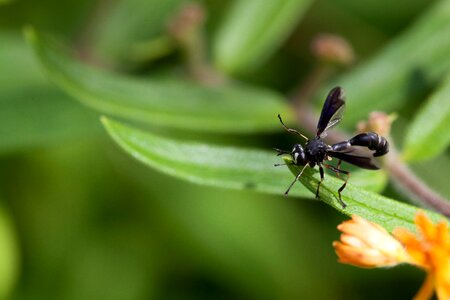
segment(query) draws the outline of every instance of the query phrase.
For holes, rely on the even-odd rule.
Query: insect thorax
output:
[[[317,138],[307,142],[305,146],[305,152],[307,159],[311,162],[315,163],[319,163],[325,160],[328,147],[328,146],[322,139],[318,138]]]

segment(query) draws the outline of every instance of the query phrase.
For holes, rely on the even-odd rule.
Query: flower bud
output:
[[[383,112],[376,112],[378,111],[370,113],[368,121],[362,121],[357,124],[357,131],[361,133],[362,132],[374,132],[380,135],[385,136],[389,136],[392,123],[396,118],[396,115],[392,114],[393,115],[388,115]]]
[[[342,65],[349,65],[354,62],[355,58],[354,52],[352,48],[348,42],[343,38],[339,36],[335,35],[327,34],[321,34],[316,37],[313,41],[311,47],[312,52],[316,57],[320,61],[327,63]]]
[[[337,227],[342,233],[340,241],[335,241],[333,245],[341,263],[344,263],[367,268],[390,266],[409,261],[409,256],[400,242],[393,237],[382,227],[374,223],[368,221],[358,216],[353,215],[351,220],[342,223]]]

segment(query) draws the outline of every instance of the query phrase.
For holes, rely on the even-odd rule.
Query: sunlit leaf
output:
[[[142,162],[165,173],[196,183],[227,188],[254,190],[278,195],[282,195],[294,178],[284,167],[274,167],[273,163],[280,163],[280,158],[273,152],[259,150],[230,147],[225,147],[189,142],[185,142],[169,139],[123,125],[118,122],[103,117],[103,123],[111,136],[126,152]],[[360,178],[359,185],[377,189],[383,188],[386,181],[385,173],[375,177],[366,175],[366,180]],[[313,198],[314,194],[307,192],[305,188],[298,184],[291,191],[289,195]]]
[[[34,49],[37,56],[51,79],[64,90],[88,106],[100,112],[165,127],[206,131],[235,132],[254,132],[275,129],[279,129],[279,124],[276,118],[276,113],[283,113],[289,120],[289,110],[286,103],[280,95],[267,90],[245,86],[204,87],[185,80],[163,80],[141,79],[105,72],[89,67],[66,55],[55,44],[31,30],[27,30],[27,36]]]
[[[384,227],[390,231],[398,227],[404,227],[415,231],[414,218],[419,208],[408,204],[402,203],[375,193],[367,191],[350,183],[346,187],[342,193],[342,200],[348,205],[344,210],[338,200],[338,189],[342,186],[343,182],[335,178],[328,176],[320,186],[320,197],[322,201],[339,211],[349,216],[355,214],[363,217]],[[319,173],[307,167],[303,174],[300,178],[300,182],[315,194],[320,178]],[[300,167],[293,165],[288,165],[291,172],[296,175],[300,172]],[[438,220],[444,217],[432,212],[427,212],[433,219]],[[291,162],[290,158],[284,157],[286,163]]]
[[[447,148],[450,143],[450,77],[449,75],[437,91],[431,96],[419,111],[408,131],[406,136],[404,150],[404,158],[407,160],[420,160],[429,159],[442,153]]]
[[[20,258],[19,257],[19,251],[17,243],[17,239],[14,230],[10,217],[4,207],[0,206],[0,280],[0,298],[7,299],[13,288],[18,276]]]
[[[123,125],[109,119],[103,118],[102,120],[108,132],[119,145],[135,158],[154,168],[166,173],[195,183],[228,188],[253,190],[281,195],[292,180],[292,174],[272,165],[280,161],[275,152],[246,149],[213,146],[205,144],[182,142],[165,138]],[[307,191],[299,187],[292,190],[292,195],[307,197],[312,197]]]
[[[346,90],[348,102],[347,109],[343,122],[344,125],[353,127],[355,122],[367,117],[367,114],[374,110],[392,111],[399,108],[418,93],[422,92],[439,81],[441,77],[450,67],[450,14],[450,1],[444,0],[436,3],[417,21],[402,34],[383,49],[374,57],[361,65],[346,75],[337,79],[333,84],[342,86]],[[323,98],[327,95],[328,87],[320,92],[319,97]]]
[[[386,171],[382,169],[377,171],[361,169],[351,172],[351,178],[349,181],[352,185],[360,187],[368,191],[379,192],[383,191],[386,186],[388,182],[388,175]]]
[[[285,0],[271,1],[249,0],[234,0],[223,23],[218,32],[213,46],[215,61],[216,65],[222,70],[228,73],[236,73],[256,68],[268,58],[284,40],[297,23],[302,15],[309,6],[312,0]]]

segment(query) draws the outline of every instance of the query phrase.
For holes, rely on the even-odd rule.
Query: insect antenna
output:
[[[284,129],[289,132],[292,133],[296,134],[300,136],[306,140],[307,141],[309,141],[309,139],[305,136],[299,132],[297,130],[293,129],[287,127],[282,120],[281,116],[280,115],[279,113],[278,116],[278,117]]]

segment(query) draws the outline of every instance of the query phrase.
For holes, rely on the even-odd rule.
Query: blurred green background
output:
[[[418,289],[424,276],[421,271],[405,266],[390,269],[364,270],[338,264],[331,243],[340,236],[335,228],[345,217],[323,204],[294,197],[272,196],[249,191],[235,191],[192,184],[144,166],[118,148],[102,128],[98,113],[85,106],[47,80],[22,33],[23,27],[28,25],[55,36],[64,41],[89,63],[144,78],[149,76],[183,78],[183,52],[166,39],[168,22],[187,1],[177,0],[101,0],[97,1],[13,0],[0,2],[0,224],[0,299],[409,299]],[[204,9],[206,19],[204,27],[206,50],[214,65],[231,78],[289,95],[300,80],[305,79],[316,64],[310,50],[311,39],[323,32],[344,36],[354,48],[357,58],[356,65],[339,72],[349,74],[398,38],[439,1],[414,0],[406,2],[385,0],[355,1],[346,0],[280,1],[285,6],[277,7],[277,1],[222,1],[207,0],[198,2]],[[294,140],[283,133],[225,134],[218,135],[175,131],[166,134],[226,145],[251,146],[267,149],[291,145]],[[398,145],[403,145],[404,134],[421,104],[435,87],[442,72],[435,72],[412,96],[395,105],[380,104],[379,110],[396,111],[399,115],[393,129],[393,137]],[[444,196],[450,197],[449,177],[450,153],[446,150],[430,160],[410,163],[418,175]],[[252,18],[262,5],[281,12],[277,18],[269,14],[255,15],[261,31],[248,32],[239,14]],[[244,44],[249,53],[236,56],[239,38],[247,34],[258,37],[266,32],[270,40]],[[388,185],[384,193],[402,201],[407,198]],[[145,41],[160,41],[161,51],[145,47]],[[356,121],[345,124],[349,131],[354,130]],[[401,51],[416,51],[412,44]],[[379,76],[391,70],[381,68]],[[239,37],[228,36],[230,30]],[[443,50],[449,57],[450,47]],[[431,50],[441,45],[428,45]]]

